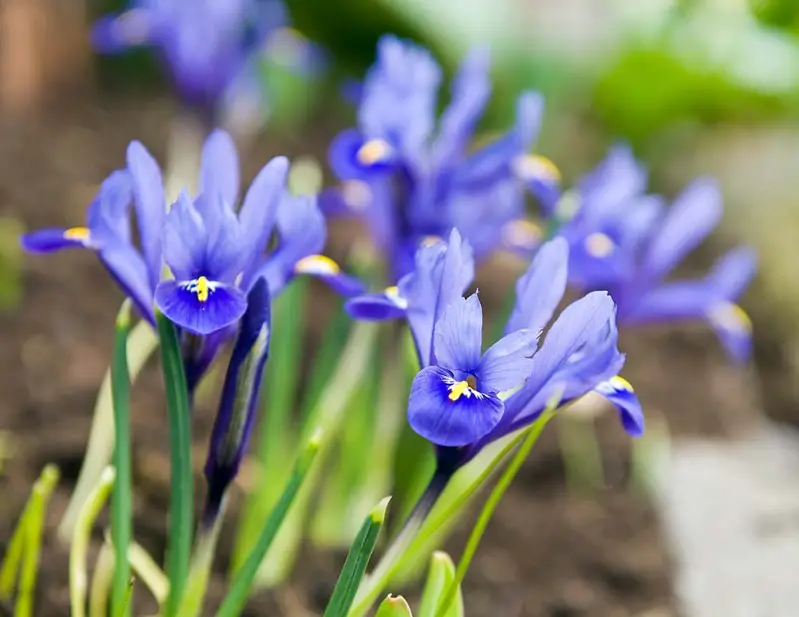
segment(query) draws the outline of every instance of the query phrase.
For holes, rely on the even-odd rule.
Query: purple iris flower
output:
[[[414,256],[418,246],[432,237],[446,237],[456,225],[479,258],[502,246],[506,237],[506,226],[524,214],[526,187],[557,192],[558,172],[548,160],[528,153],[537,135],[544,104],[538,92],[524,92],[517,101],[515,126],[494,142],[469,152],[477,123],[490,96],[489,55],[486,48],[476,48],[464,58],[451,86],[451,101],[439,118],[435,110],[443,72],[427,50],[387,35],[379,41],[377,61],[368,72],[359,93],[357,127],[340,133],[331,144],[329,159],[333,171],[342,182],[340,186],[322,193],[321,204],[327,214],[357,216],[365,221],[376,245],[384,251],[392,268],[393,281],[414,270]]]
[[[270,33],[285,23],[285,8],[280,0],[132,0],[129,9],[119,14],[103,17],[95,24],[92,35],[94,47],[102,53],[119,53],[131,47],[146,45],[157,49],[182,98],[191,105],[212,111],[232,82],[251,67],[251,62]]]
[[[538,341],[565,293],[569,249],[566,241],[559,237],[543,245],[527,271],[516,285],[517,301],[505,328],[505,336],[482,353],[482,310],[476,293],[465,299],[461,296],[472,280],[474,264],[469,245],[453,229],[448,242],[418,249],[415,271],[404,278],[398,288],[349,300],[346,307],[355,318],[380,319],[405,316],[413,333],[422,368],[414,380],[408,404],[408,421],[416,432],[438,446],[440,462],[446,460],[450,466],[460,466],[479,452],[485,445],[533,422],[556,394],[564,405],[594,391],[616,405],[626,430],[635,437],[643,432],[643,417],[639,403],[628,383],[618,376],[625,358],[618,350],[614,303],[606,292],[592,292],[566,308],[551,327],[542,344]]]
[[[607,289],[618,306],[618,319],[621,324],[657,323],[688,320],[705,320],[713,327],[729,357],[738,362],[746,362],[751,352],[751,323],[747,315],[736,303],[755,273],[757,259],[753,250],[746,247],[734,249],[721,258],[704,278],[675,281],[665,280],[688,253],[700,244],[717,225],[722,215],[722,198],[716,183],[708,178],[700,178],[688,186],[667,210],[661,197],[645,194],[647,174],[626,146],[616,146],[596,169],[584,178],[575,191],[565,192],[558,210],[563,224],[556,232],[568,240],[570,247],[569,279],[574,287],[584,290]]]
[[[247,297],[256,281],[263,278],[274,298],[296,274],[309,274],[321,278],[342,294],[353,295],[363,290],[359,282],[342,273],[335,262],[319,254],[326,241],[325,221],[313,198],[289,195],[284,187],[289,163],[283,156],[273,159],[258,173],[238,209],[239,169],[237,154],[230,135],[217,130],[206,139],[202,154],[199,194],[193,198],[183,191],[168,213],[159,165],[139,142],[132,142],[128,148],[126,169],[113,172],[104,182],[89,208],[86,227],[41,230],[22,236],[22,246],[30,252],[50,252],[64,248],[81,247],[93,249],[127,296],[131,297],[144,319],[155,323],[155,307],[180,327],[186,347],[188,381],[193,384],[207,368],[222,343],[234,335],[239,321],[247,308]],[[130,216],[131,204],[136,214],[140,247],[133,243]]]

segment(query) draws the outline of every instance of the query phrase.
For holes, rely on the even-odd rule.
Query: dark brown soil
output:
[[[488,530],[464,586],[469,617],[517,616],[544,617],[664,617],[677,615],[671,591],[670,564],[651,503],[628,487],[629,442],[611,416],[599,420],[608,487],[590,498],[568,493],[552,426],[504,500]],[[47,257],[27,257],[24,261],[24,294],[20,307],[0,318],[0,429],[12,433],[15,451],[0,480],[0,555],[36,475],[47,461],[59,465],[63,478],[50,505],[35,614],[40,617],[68,615],[67,556],[52,533],[62,513],[79,469],[95,395],[110,356],[113,319],[121,297],[91,254],[73,252]],[[95,186],[114,168],[122,165],[126,143],[135,138],[143,141],[162,161],[170,104],[139,101],[77,108],[0,127],[0,215],[21,218],[27,228],[80,224]],[[673,434],[729,435],[746,423],[753,407],[749,376],[727,366],[711,334],[702,331],[626,332],[623,340],[629,363],[625,375],[635,384],[650,416],[666,419]],[[137,460],[136,537],[158,556],[163,548],[167,479],[162,392],[157,367],[149,367],[134,389],[134,452]],[[340,555],[314,555],[308,550],[288,589],[255,597],[249,614],[299,617],[318,612],[342,562]],[[278,150],[291,155],[315,150],[312,144],[299,139],[260,142],[245,162],[245,179]],[[466,530],[460,529],[446,547],[457,557],[465,539]],[[197,439],[206,436],[212,417],[199,413]],[[222,577],[212,583],[212,595],[218,598],[224,587]]]

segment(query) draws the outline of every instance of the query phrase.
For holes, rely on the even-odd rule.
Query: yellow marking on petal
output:
[[[590,256],[600,259],[610,256],[616,250],[616,244],[606,233],[596,232],[589,235],[585,241],[585,249]]]
[[[389,143],[382,139],[371,139],[363,144],[358,150],[356,156],[359,163],[368,166],[384,161],[391,155],[392,149]]]
[[[367,208],[373,200],[373,193],[370,187],[365,182],[356,180],[350,180],[342,183],[341,188],[342,196],[345,203],[350,209],[357,211],[361,211]]]
[[[721,328],[729,331],[740,330],[747,332],[752,331],[752,321],[748,314],[737,304],[730,302],[720,302],[712,307],[708,312],[708,316],[712,323]]]
[[[529,181],[539,179],[550,182],[560,182],[562,177],[560,172],[556,165],[549,159],[540,155],[524,154],[514,158],[512,162],[512,168],[517,177],[523,180]]]
[[[90,230],[86,227],[75,227],[67,229],[63,232],[63,238],[70,240],[74,240],[82,242],[88,242],[90,238]]]
[[[196,281],[194,288],[196,295],[198,300],[203,303],[207,301],[210,293],[210,287],[208,279],[204,276],[200,276]]]
[[[435,245],[443,241],[443,237],[436,235],[428,235],[423,237],[420,243],[421,247],[427,247]]]
[[[573,218],[581,208],[582,202],[579,192],[573,189],[570,189],[562,194],[556,206],[555,213],[556,217],[561,221],[567,221]]]
[[[298,261],[295,266],[295,273],[322,275],[335,275],[340,273],[340,268],[337,263],[328,257],[323,255],[310,255]]]
[[[384,290],[384,295],[394,304],[398,307],[402,309],[406,309],[408,307],[408,303],[406,299],[402,297],[397,286],[390,286]]]
[[[630,392],[634,392],[632,385],[624,378],[620,376],[615,376],[610,379],[610,382],[614,388],[618,390],[622,390]]]
[[[469,388],[469,384],[466,380],[457,382],[450,387],[450,391],[448,397],[453,402],[458,400]]]
[[[510,245],[525,248],[533,248],[538,245],[543,237],[542,229],[535,222],[525,219],[519,219],[510,222],[505,225],[503,229],[503,233],[506,243]]]

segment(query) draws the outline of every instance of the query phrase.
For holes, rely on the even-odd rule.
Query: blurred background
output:
[[[763,413],[779,422],[799,423],[799,287],[795,266],[799,257],[799,1],[783,0],[285,0],[291,27],[279,30],[266,42],[260,80],[266,95],[261,106],[242,95],[230,109],[229,124],[239,129],[245,180],[277,153],[303,158],[327,180],[326,149],[332,135],[354,122],[346,86],[373,62],[376,40],[385,32],[416,40],[430,48],[449,73],[470,46],[487,42],[492,48],[494,93],[483,130],[499,129],[511,123],[514,99],[522,89],[540,89],[548,105],[537,151],[557,162],[568,183],[595,165],[614,141],[626,140],[651,170],[651,189],[671,197],[692,178],[707,173],[720,179],[727,209],[721,228],[688,268],[705,265],[724,248],[743,241],[758,247],[761,272],[743,304],[753,316],[756,342],[755,365],[746,371],[727,366],[710,333],[691,330],[625,333],[626,377],[636,385],[653,424],[667,426],[674,439],[708,437],[730,443],[763,427]],[[102,178],[122,164],[126,143],[138,138],[164,161],[170,127],[179,107],[148,49],[113,57],[96,56],[89,42],[90,25],[98,16],[122,9],[121,2],[78,0],[0,0],[0,434],[14,434],[0,453],[6,476],[0,485],[0,540],[4,536],[42,463],[55,460],[74,479],[88,428],[94,393],[106,367],[118,296],[91,255],[64,254],[55,259],[22,258],[16,235],[28,228],[81,224],[85,207]],[[679,547],[681,534],[669,512],[677,495],[669,490],[669,471],[654,502],[622,487],[630,452],[614,422],[600,423],[609,488],[588,498],[564,491],[556,443],[544,444],[496,516],[466,586],[468,615],[693,617],[797,615],[796,590],[788,603],[759,611],[723,612],[690,599],[699,592],[674,563],[692,558]],[[138,463],[148,479],[143,498],[157,504],[165,493],[168,474],[160,444],[160,403],[138,417]],[[291,591],[265,600],[264,609],[287,615],[311,614],[321,581],[331,582],[332,564],[313,559]],[[56,615],[66,587],[54,571],[43,616]],[[136,394],[142,409],[160,396],[155,385]],[[775,572],[767,568],[755,587],[770,595]],[[797,469],[792,459],[780,460],[779,469]]]

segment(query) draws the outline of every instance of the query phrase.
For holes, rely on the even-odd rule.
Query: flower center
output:
[[[204,303],[208,300],[210,293],[215,290],[215,284],[207,279],[205,276],[201,276],[193,280],[187,285],[187,290],[196,294],[196,296],[199,302]]]
[[[450,386],[448,398],[453,402],[458,400],[462,395],[471,396],[472,391],[475,391],[477,386],[475,376],[469,375],[466,379],[455,383]]]

